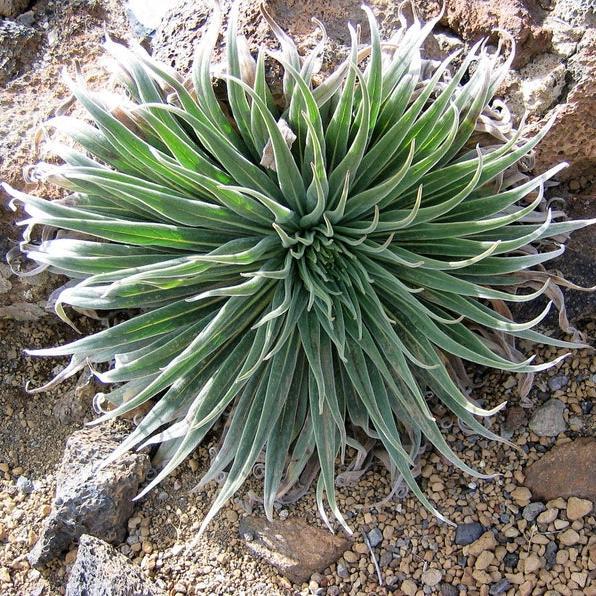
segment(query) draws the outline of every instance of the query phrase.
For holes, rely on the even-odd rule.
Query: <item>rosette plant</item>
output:
[[[501,409],[485,409],[468,396],[463,362],[530,375],[554,364],[533,364],[514,348],[514,338],[573,349],[582,343],[560,341],[531,329],[547,314],[525,323],[512,322],[506,303],[530,302],[545,292],[561,306],[557,278],[548,274],[541,264],[562,254],[565,235],[591,222],[567,220],[546,208],[543,186],[563,165],[532,179],[523,172],[524,161],[546,131],[528,140],[512,128],[505,105],[491,99],[511,62],[482,42],[439,63],[421,58],[421,46],[437,21],[406,23],[390,39],[382,42],[373,13],[366,6],[371,42],[362,45],[359,30],[350,27],[352,51],[327,77],[318,77],[325,37],[305,58],[265,10],[281,50],[260,49],[255,61],[238,30],[238,4],[233,5],[227,28],[226,73],[214,87],[211,58],[223,23],[217,4],[196,53],[192,75],[188,81],[138,48],[106,42],[125,89],[119,98],[87,90],[81,81],[69,81],[72,91],[93,122],[60,116],[47,125],[74,138],[75,145],[54,145],[64,165],[38,164],[33,174],[69,191],[63,200],[46,200],[6,188],[28,215],[21,251],[40,266],[71,278],[55,300],[56,311],[66,320],[64,305],[88,311],[126,311],[124,321],[66,345],[30,352],[42,356],[72,356],[70,365],[51,383],[58,382],[88,365],[109,389],[95,397],[101,422],[142,409],[135,428],[112,457],[131,449],[159,443],[155,461],[162,467],[143,494],[170,473],[215,429],[220,439],[202,483],[218,479],[222,485],[202,528],[256,469],[263,478],[265,512],[271,517],[275,500],[292,501],[315,480],[317,505],[327,524],[326,506],[348,530],[336,501],[337,467],[343,480],[356,477],[374,451],[391,471],[395,489],[403,482],[433,514],[441,516],[416,483],[414,467],[422,445],[429,443],[463,472],[485,478],[460,460],[445,441],[432,410],[436,402],[481,436],[502,441],[478,420]],[[284,72],[280,92],[271,86],[269,70],[274,63]],[[40,225],[44,231],[37,241],[31,231]]]

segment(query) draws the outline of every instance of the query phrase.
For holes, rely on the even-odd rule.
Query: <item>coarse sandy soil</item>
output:
[[[379,506],[374,505],[389,489],[389,480],[383,468],[371,468],[356,486],[339,490],[339,504],[354,531],[353,545],[335,565],[312,577],[309,584],[295,585],[249,553],[238,533],[239,518],[251,510],[249,490],[259,491],[259,482],[249,483],[234,502],[224,509],[199,542],[192,541],[218,486],[210,485],[203,491],[191,491],[208,463],[209,442],[137,506],[126,541],[117,547],[169,594],[410,594],[551,594],[595,594],[596,545],[594,511],[572,522],[566,518],[567,502],[560,498],[545,505],[553,513],[545,524],[526,520],[521,512],[530,499],[524,486],[524,469],[555,444],[594,434],[594,414],[588,404],[596,398],[596,364],[593,354],[583,349],[535,380],[534,388],[516,413],[519,420],[511,438],[520,451],[468,436],[441,410],[435,412],[444,418],[445,437],[466,462],[484,471],[503,474],[492,481],[474,481],[455,470],[431,450],[422,456],[421,484],[445,515],[455,523],[479,522],[498,538],[485,555],[477,556],[456,545],[454,529],[434,519],[411,496]],[[93,418],[91,386],[76,389],[74,380],[43,394],[29,394],[23,389],[28,380],[34,388],[48,381],[64,361],[26,357],[22,350],[59,344],[74,338],[74,331],[51,315],[30,320],[0,319],[0,594],[63,594],[76,549],[41,571],[29,567],[26,557],[49,510],[55,487],[55,475],[68,435]],[[106,27],[116,38],[128,39],[131,33],[119,2],[49,2],[42,0],[32,5],[47,33],[36,61],[0,90],[0,178],[19,188],[33,188],[22,183],[22,168],[37,159],[36,131],[39,124],[55,113],[69,94],[59,78],[62,67],[78,60],[90,85],[103,85],[100,43]],[[472,372],[478,385],[474,397],[491,407],[507,399],[512,406],[519,406],[515,377],[479,370]],[[552,396],[566,404],[566,431],[553,438],[536,436],[527,428],[531,414]],[[13,288],[1,297],[8,301],[40,303],[60,281],[44,277],[23,282],[10,278]],[[312,489],[301,501],[279,513],[281,517],[300,517],[321,528]],[[11,213],[4,210],[0,222],[1,247],[5,253],[19,235]],[[382,533],[382,541],[370,551],[363,537],[375,527]],[[36,489],[29,495],[17,489],[18,477],[30,478]],[[547,378],[562,376],[569,380],[563,389],[552,391]],[[537,363],[558,355],[554,349],[540,348]],[[583,321],[579,328],[590,338],[596,329],[594,321]],[[76,321],[84,333],[99,323],[81,318]],[[492,423],[497,432],[503,430],[506,414],[499,414]],[[554,542],[559,550],[552,561],[546,556],[548,544]],[[560,539],[569,527],[577,532],[577,539]]]

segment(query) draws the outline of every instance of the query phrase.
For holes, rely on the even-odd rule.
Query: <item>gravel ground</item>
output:
[[[422,456],[420,482],[447,517],[459,525],[458,542],[488,531],[470,546],[457,545],[455,530],[432,517],[411,497],[381,506],[374,505],[390,488],[386,472],[373,467],[356,486],[339,490],[339,503],[355,533],[351,549],[333,566],[313,576],[308,584],[294,586],[267,564],[250,556],[238,534],[238,520],[248,512],[261,513],[259,505],[250,506],[250,490],[258,495],[258,481],[249,482],[236,501],[222,511],[202,539],[194,543],[195,534],[218,486],[212,484],[202,491],[192,492],[200,473],[207,467],[208,443],[142,502],[129,522],[129,535],[118,548],[170,594],[430,594],[457,595],[531,594],[568,595],[595,594],[596,545],[594,512],[589,511],[576,519],[577,501],[559,499],[526,508],[532,496],[524,485],[524,469],[554,445],[593,433],[594,416],[589,406],[596,396],[596,362],[587,350],[577,352],[554,369],[537,377],[524,409],[516,407],[516,377],[479,371],[474,379],[483,384],[474,395],[492,406],[507,398],[513,407],[495,419],[492,427],[499,432],[514,426],[512,441],[521,448],[521,452],[464,434],[455,423],[446,434],[449,442],[468,464],[503,475],[492,481],[474,481],[456,471],[432,450]],[[59,594],[76,555],[75,549],[45,571],[31,570],[25,556],[36,539],[43,516],[47,515],[54,488],[54,473],[67,435],[89,415],[90,408],[75,408],[74,393],[67,385],[42,396],[28,396],[20,390],[26,370],[35,384],[48,376],[53,366],[49,361],[2,358],[5,385],[0,396],[1,427],[0,444],[0,591],[4,594]],[[527,426],[533,412],[552,396],[565,404],[565,430],[553,438],[536,436]],[[3,336],[13,343],[43,345],[59,340],[63,325],[21,325],[5,326]],[[300,517],[320,527],[312,489],[299,503],[277,513],[281,517]],[[558,351],[544,348],[538,352],[538,361],[556,356]],[[596,327],[592,322],[585,331],[593,334]]]

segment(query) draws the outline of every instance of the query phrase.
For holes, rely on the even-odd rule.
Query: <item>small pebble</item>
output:
[[[557,519],[558,515],[558,511],[555,507],[550,509],[547,509],[541,513],[537,517],[537,522],[541,524],[548,524],[552,523]]]
[[[568,428],[564,418],[564,414],[566,407],[564,403],[558,399],[554,398],[548,401],[534,412],[529,424],[529,428],[537,435],[541,437],[554,437],[563,432]]]
[[[561,510],[566,509],[567,504],[565,500],[565,499],[559,497],[555,499],[548,502],[547,503],[547,508],[555,508]]]
[[[548,570],[552,568],[556,563],[556,557],[558,549],[557,542],[551,541],[546,545],[545,552],[545,558],[546,562],[545,567]]]
[[[359,557],[358,556],[355,552],[351,551],[346,551],[343,556],[343,557],[346,561],[348,563],[352,564],[357,562]]]
[[[584,423],[581,417],[577,416],[572,416],[574,417],[570,417],[568,421],[569,427],[571,431],[578,432],[582,430],[584,426]]]
[[[571,579],[576,583],[582,588],[586,586],[588,575],[586,572],[575,572],[571,573]]]
[[[380,544],[383,540],[383,535],[381,531],[377,528],[373,528],[367,535],[370,544],[373,549]]]
[[[66,553],[64,560],[65,565],[69,565],[73,564],[76,559],[78,552],[79,551],[75,548]]]
[[[393,536],[395,529],[396,528],[392,525],[386,525],[383,531],[383,538],[386,540],[390,540]]]
[[[469,545],[478,539],[485,531],[483,526],[477,522],[472,522],[470,523],[458,524],[455,536],[455,544],[460,545]]]
[[[582,499],[575,497],[570,497],[567,504],[567,509],[566,511],[567,517],[570,521],[574,521],[582,518],[588,514],[592,511],[593,506],[591,501],[586,499]]]
[[[19,490],[25,494],[30,494],[34,492],[35,488],[33,483],[30,479],[22,475],[17,478],[16,485]]]
[[[477,556],[484,551],[494,551],[497,544],[494,534],[490,531],[487,531],[477,540],[471,544],[464,548],[464,553],[470,555]]]
[[[440,587],[440,590],[441,596],[459,596],[459,591],[457,587],[451,584],[443,583],[442,583]]]
[[[531,493],[529,489],[525,487],[517,487],[511,491],[511,497],[517,504],[525,506],[531,498]]]
[[[548,384],[551,391],[557,391],[565,387],[568,383],[568,377],[564,375],[560,375],[553,377],[548,380]]]
[[[504,556],[503,560],[505,567],[509,568],[510,569],[514,569],[517,567],[519,560],[519,555],[516,553],[509,553],[509,552]]]
[[[539,557],[532,553],[525,559],[524,564],[524,572],[527,574],[531,574],[537,571],[542,567],[542,563]]]
[[[9,572],[7,568],[1,566],[0,571],[0,582],[6,583],[10,583],[11,581],[11,577]]]
[[[545,510],[545,505],[541,502],[535,502],[529,504],[523,508],[522,514],[523,518],[529,522],[534,521],[539,514]]]
[[[401,587],[402,592],[408,596],[415,596],[418,590],[416,583],[413,580],[407,579],[402,582]]]
[[[503,578],[492,584],[489,589],[489,596],[497,596],[504,593],[508,591],[511,585],[510,581],[506,578]]]
[[[566,546],[572,546],[578,543],[580,536],[574,529],[570,528],[559,534],[558,538],[560,543]]]
[[[442,574],[438,569],[430,568],[423,572],[421,579],[426,586],[433,587],[440,583],[442,578]]]
[[[478,557],[474,565],[475,569],[480,570],[484,570],[488,568],[492,564],[494,560],[494,556],[492,552],[488,551],[483,551]]]
[[[507,409],[506,419],[504,425],[506,430],[511,433],[516,430],[521,428],[525,426],[527,422],[527,415],[525,410],[519,406],[512,406]]]

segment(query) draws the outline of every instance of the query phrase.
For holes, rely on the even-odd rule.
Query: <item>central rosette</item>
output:
[[[363,279],[370,280],[360,265],[354,251],[361,242],[334,233],[331,223],[327,220],[325,225],[318,225],[308,230],[301,230],[294,233],[291,238],[291,242],[284,243],[288,250],[285,264],[297,271],[297,276],[308,296],[307,310],[315,310],[332,322],[343,305],[355,316],[355,309],[351,306],[357,292],[364,292]]]
[[[327,237],[319,232],[309,232],[307,236],[309,240],[308,244],[301,244],[290,251],[292,256],[297,260],[300,276],[307,287],[314,283],[330,292],[337,290],[337,285],[345,276],[348,269],[347,260],[350,254],[341,241]]]

